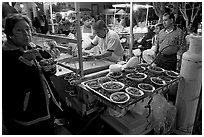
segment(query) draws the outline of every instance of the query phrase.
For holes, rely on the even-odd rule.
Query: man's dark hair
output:
[[[168,16],[169,19],[173,19],[173,22],[175,22],[175,18],[174,14],[170,12],[167,12],[162,15],[164,16]]]
[[[97,30],[101,30],[105,28],[106,29],[107,28],[106,23],[102,20],[98,20],[95,24],[94,22],[93,29]]]

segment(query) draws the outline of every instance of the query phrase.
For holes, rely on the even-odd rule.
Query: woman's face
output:
[[[24,20],[21,20],[17,22],[14,27],[12,31],[13,35],[12,34],[11,38],[16,45],[22,47],[24,47],[28,45],[29,43],[30,41],[31,43],[31,29],[28,23]]]
[[[156,34],[159,34],[160,30],[161,30],[159,26],[157,26],[154,31]]]
[[[91,19],[86,19],[88,20],[84,21],[84,25],[88,27],[91,27],[91,22],[92,24]]]

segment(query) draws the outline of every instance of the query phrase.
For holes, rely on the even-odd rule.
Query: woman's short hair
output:
[[[88,20],[92,18],[88,15],[84,15],[82,18],[82,20],[84,23],[87,19]]]
[[[5,26],[5,28],[4,33],[8,36],[6,37],[14,35],[12,33],[12,31],[14,27],[17,22],[22,20],[26,21],[29,25],[32,30],[32,25],[31,21],[26,15],[18,14],[10,14],[10,15],[6,17]]]
[[[98,21],[94,23],[93,28],[93,29],[97,30],[101,30],[105,28],[106,29],[107,28],[106,23],[102,20],[98,20]]]

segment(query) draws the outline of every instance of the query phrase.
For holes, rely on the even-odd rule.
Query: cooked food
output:
[[[128,87],[127,89],[126,87],[126,92],[130,94],[130,95],[137,96],[142,96],[144,93],[140,90],[136,88],[132,87]]]
[[[173,80],[171,78],[166,76],[161,76],[163,77],[159,77],[166,82],[171,82]]]
[[[117,92],[112,94],[111,94],[110,98],[113,102],[118,103],[124,103],[128,101],[130,97],[129,96],[127,93],[121,92]]]
[[[138,66],[134,69],[139,72],[146,70],[145,69],[145,67],[139,66]]]
[[[108,82],[112,80],[114,80],[106,76],[104,77],[100,77],[98,81],[100,82],[98,83],[103,83]]]
[[[155,67],[151,66],[148,68],[155,71],[163,71],[163,69],[159,67],[157,67],[153,66]]]
[[[143,89],[148,90],[152,90],[152,86],[144,84],[143,83],[140,87]]]
[[[114,72],[110,73],[107,75],[113,78],[117,78],[123,75],[122,74],[121,72]]]
[[[138,87],[142,90],[149,92],[151,92],[155,90],[155,89],[152,85],[144,83],[140,83],[139,85],[138,83]]]
[[[129,68],[124,68],[124,71],[128,72],[132,72],[136,69],[133,67],[127,67]]]
[[[106,89],[110,90],[114,90],[123,88],[123,86],[117,82],[107,82],[103,84],[103,87]]]
[[[152,77],[151,80],[152,82],[158,85],[164,85],[165,83],[165,81],[161,79],[156,77]]]
[[[89,81],[87,84],[90,88],[95,89],[96,89],[100,88],[100,84],[99,84],[98,80],[92,80],[94,81]]]
[[[140,73],[132,73],[128,75],[128,77],[135,78],[135,79],[144,78],[146,76]]]

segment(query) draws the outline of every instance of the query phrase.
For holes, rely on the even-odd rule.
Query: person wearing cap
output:
[[[94,39],[91,42],[88,47],[86,47],[87,50],[91,49],[96,46],[99,45],[101,54],[99,54],[95,55],[95,58],[98,59],[102,58],[106,58],[112,61],[117,61],[122,60],[122,58],[124,54],[124,50],[120,42],[119,35],[115,32],[111,30],[108,29],[104,21],[103,20],[99,20],[93,25],[93,29],[95,30],[96,35]]]
[[[177,53],[184,43],[184,34],[182,30],[175,25],[175,21],[174,14],[168,12],[163,15],[163,23],[164,29],[161,30],[158,35],[156,45],[157,49],[149,49],[146,55],[149,56],[154,56],[155,54],[157,55],[155,63],[156,66],[163,68],[167,70],[171,70],[176,71],[177,67]],[[142,52],[145,53],[145,52],[146,51]]]

